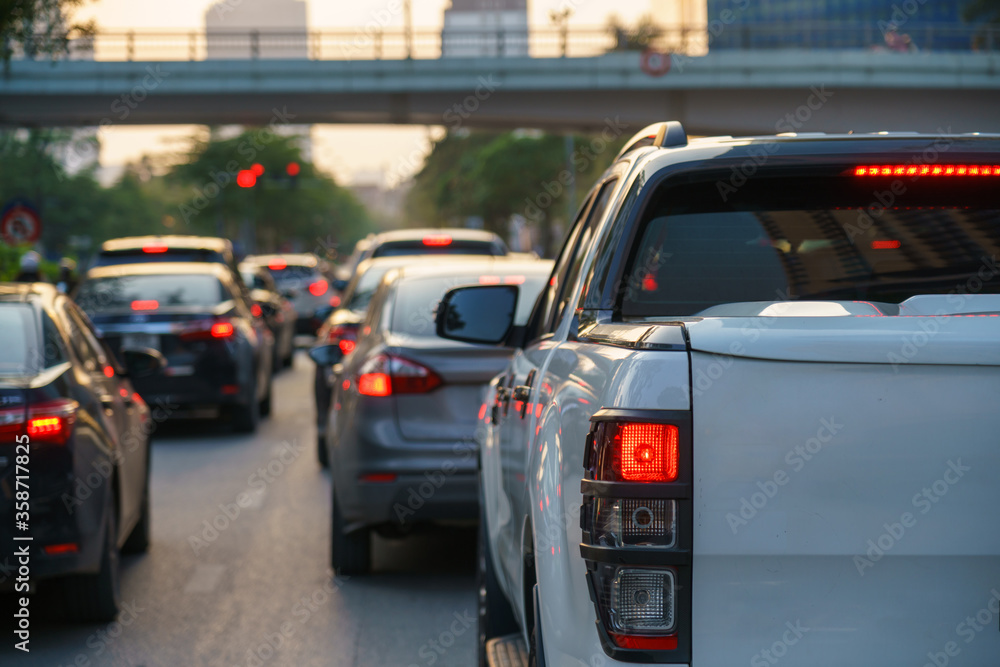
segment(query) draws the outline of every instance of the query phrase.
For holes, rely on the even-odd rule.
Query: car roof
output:
[[[148,236],[122,237],[105,241],[100,248],[102,252],[122,251],[142,247],[146,245],[161,244],[171,248],[194,249],[206,249],[220,252],[232,252],[232,242],[225,238],[188,235],[150,235]]]
[[[464,258],[457,262],[449,262],[446,266],[439,263],[407,266],[402,266],[390,271],[385,279],[389,281],[417,277],[450,277],[465,273],[489,273],[493,272],[507,274],[514,273],[547,276],[551,273],[554,264],[554,260],[512,260],[501,257],[489,257],[484,255],[482,259],[478,259],[472,258]]]
[[[390,242],[409,241],[421,241],[425,236],[447,235],[456,241],[472,241],[493,242],[499,240],[499,236],[493,232],[478,229],[456,228],[418,228],[414,229],[406,229],[383,232],[377,235],[371,245],[379,245]]]
[[[199,262],[147,262],[131,264],[119,264],[92,268],[85,275],[85,279],[92,279],[130,275],[168,275],[181,274],[185,275],[208,274],[219,276],[231,276],[228,267],[217,263]]]
[[[38,301],[48,305],[52,302],[61,294],[54,285],[42,282],[34,283],[0,283],[0,302],[9,302],[32,303]]]

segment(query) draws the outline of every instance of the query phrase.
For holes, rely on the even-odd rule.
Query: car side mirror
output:
[[[308,353],[310,358],[319,366],[332,366],[340,363],[344,356],[343,352],[338,345],[323,345],[311,348]]]
[[[436,328],[438,337],[464,342],[495,345],[504,344],[514,324],[519,288],[514,285],[475,285],[449,290],[441,301],[436,317]]]
[[[334,279],[331,284],[334,290],[339,292],[343,292],[348,287],[349,281],[341,279]]]
[[[148,348],[140,349],[123,349],[121,352],[122,359],[130,378],[138,378],[147,377],[158,372],[167,366],[167,362],[164,356],[158,351]]]

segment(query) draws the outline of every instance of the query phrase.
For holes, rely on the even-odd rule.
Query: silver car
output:
[[[338,363],[326,432],[332,482],[332,566],[341,574],[361,574],[370,569],[370,532],[374,528],[384,535],[404,534],[414,523],[443,520],[475,520],[478,516],[475,432],[487,410],[481,399],[486,385],[508,365],[509,349],[444,340],[435,334],[435,309],[448,289],[467,284],[519,284],[521,299],[516,305],[515,324],[523,326],[552,269],[552,261],[516,261],[486,258],[454,260],[436,267],[422,263],[389,271],[373,296],[354,351]],[[309,353],[322,366],[337,358],[339,347],[321,345]]]

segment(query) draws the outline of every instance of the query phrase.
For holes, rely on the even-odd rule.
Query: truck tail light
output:
[[[690,412],[679,411],[600,410],[593,416],[584,462],[581,553],[587,566],[587,575],[598,621],[598,630],[605,653],[617,661],[690,663],[692,511],[691,433]]]
[[[395,394],[405,394],[428,393],[442,384],[441,378],[432,370],[415,362],[396,356],[380,354],[370,359],[362,366],[357,382],[358,392],[363,395],[383,397]]]
[[[76,414],[79,404],[75,401],[68,399],[59,399],[30,405],[28,411],[26,432],[32,442],[46,442],[64,446],[71,436],[76,419]]]

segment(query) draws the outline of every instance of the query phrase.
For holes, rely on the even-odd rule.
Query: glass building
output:
[[[977,48],[977,39],[981,39],[974,25],[962,21],[962,9],[967,3],[960,0],[707,0],[710,49],[759,48],[826,48],[894,50],[968,50]]]

